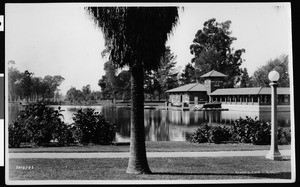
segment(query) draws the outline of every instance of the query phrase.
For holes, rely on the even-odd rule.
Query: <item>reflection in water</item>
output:
[[[255,112],[221,111],[185,111],[163,110],[154,110],[144,109],[145,140],[150,141],[189,141],[191,135],[201,124],[206,123],[214,125],[226,124],[227,125],[233,124],[234,121],[240,117],[244,118],[247,116],[258,119],[262,121],[270,121],[271,112]],[[101,112],[110,123],[114,123],[116,125],[118,132],[115,140],[119,142],[129,141],[130,135],[130,107],[113,107],[91,106],[97,111]],[[61,106],[63,116],[66,123],[73,123],[72,117],[76,109],[87,107],[85,106]],[[290,112],[278,112],[278,122],[279,126],[290,126]],[[9,123],[12,123],[17,117],[22,107],[19,105],[9,105]],[[51,106],[57,110],[58,106]]]

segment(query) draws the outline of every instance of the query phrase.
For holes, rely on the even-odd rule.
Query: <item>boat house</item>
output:
[[[222,108],[225,108],[231,110],[258,111],[270,111],[271,99],[271,87],[261,87],[239,88],[224,88],[223,85],[225,75],[219,72],[213,70],[209,72],[201,76],[201,77],[205,78],[204,84],[198,83],[193,83],[182,86],[166,91],[169,96],[168,102],[170,106],[190,106],[214,102],[222,104]],[[285,87],[277,87],[278,101],[278,111],[290,111],[290,89]]]
[[[182,86],[169,90],[165,92],[169,94],[169,101],[172,105],[179,106],[177,105],[187,106],[191,104],[193,105],[202,104],[211,101],[211,96],[210,98],[211,93],[220,88],[223,88],[223,79],[227,76],[223,74],[214,70],[211,71],[201,76],[201,77],[206,79],[204,84],[198,83],[193,83]]]

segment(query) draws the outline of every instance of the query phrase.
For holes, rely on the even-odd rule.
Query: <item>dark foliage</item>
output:
[[[62,110],[55,110],[51,107],[47,107],[45,103],[39,102],[40,103],[33,104],[26,106],[25,110],[23,110],[14,123],[9,125],[9,147],[19,147],[21,142],[26,142],[30,143],[34,145],[40,146],[49,144],[51,140],[57,140],[59,144],[64,145],[68,143],[72,143],[72,139],[66,140],[64,139],[68,137],[62,137],[69,133],[69,127],[60,119],[63,117],[61,113]]]
[[[137,63],[142,63],[145,70],[157,70],[159,66],[159,62],[165,51],[165,42],[167,41],[168,35],[177,22],[178,18],[178,14],[177,7],[86,7],[86,9],[91,15],[98,27],[102,29],[105,39],[106,50],[110,52],[110,59],[120,67],[128,65],[132,67],[137,65]]]
[[[230,141],[233,142],[246,143],[250,143],[256,145],[269,145],[271,140],[271,127],[270,123],[266,122],[262,122],[256,119],[257,118],[253,119],[247,116],[245,119],[241,118],[237,119],[231,127],[223,126],[211,126],[208,124],[203,124],[192,134],[190,142],[195,143],[202,143],[209,142],[218,144],[224,142]],[[283,145],[290,144],[291,140],[291,135],[290,128],[278,128],[278,144]]]
[[[233,131],[232,133],[234,137],[234,141],[235,140],[242,143],[251,143],[257,145],[265,145],[270,144],[271,136],[271,127],[270,123],[266,122],[262,122],[258,120],[250,118],[247,115],[245,119],[241,118],[237,119],[234,123],[233,127]]]
[[[279,128],[278,131],[278,144],[281,145],[286,145],[290,144],[291,140],[291,129],[289,128]]]
[[[209,133],[210,127],[207,123],[203,124],[192,134],[190,142],[191,141],[193,143],[204,143],[209,141]]]
[[[230,131],[228,127],[224,126],[212,126],[210,129],[209,134],[209,138],[210,142],[213,142],[217,144],[222,143],[224,141],[229,141],[231,137]]]
[[[74,137],[79,143],[86,144],[91,143],[104,145],[111,144],[115,136],[116,132],[116,127],[113,125],[109,124],[107,120],[105,119],[103,115],[91,108],[85,108],[83,109],[81,108],[74,113],[74,115],[73,119],[75,123],[74,124]]]
[[[193,143],[205,143],[207,142],[214,143],[218,144],[227,141],[229,141],[231,138],[230,128],[225,126],[211,126],[205,123],[206,124],[202,124],[192,135],[190,141]]]

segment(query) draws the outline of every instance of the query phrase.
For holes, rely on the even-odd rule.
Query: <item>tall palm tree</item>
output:
[[[121,68],[124,66],[129,66],[131,74],[131,131],[130,156],[127,171],[127,173],[132,173],[139,174],[143,173],[147,174],[151,173],[147,160],[146,153],[144,127],[144,70],[158,70],[160,59],[163,55],[165,51],[165,44],[168,38],[168,35],[176,24],[178,20],[178,12],[177,7],[85,7],[92,17],[96,25],[103,31],[105,39],[105,45],[110,54],[110,60],[116,64]]]

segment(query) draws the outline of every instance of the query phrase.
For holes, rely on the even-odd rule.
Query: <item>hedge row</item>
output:
[[[232,126],[214,126],[207,124],[203,124],[197,129],[195,131],[192,135],[190,141],[193,143],[204,143],[209,142],[218,144],[224,142],[234,142],[247,143],[251,143],[255,145],[269,145],[271,138],[271,126],[269,122],[262,122],[256,119],[257,118],[253,119],[247,116],[245,119],[241,118],[237,119]],[[290,144],[291,138],[290,128],[278,128],[278,144]]]
[[[84,144],[92,143],[97,144],[110,144],[115,136],[116,132],[116,129],[114,125],[108,123],[102,115],[91,108],[80,109],[75,112],[73,119],[75,123],[69,125],[63,122],[60,107],[57,111],[41,102],[26,106],[25,110],[21,111],[21,113],[13,124],[9,124],[9,147],[20,147],[21,143],[28,143],[32,146],[49,146],[53,141],[59,146],[66,146],[79,143]]]

